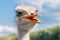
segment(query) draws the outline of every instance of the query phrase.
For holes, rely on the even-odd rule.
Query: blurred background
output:
[[[16,6],[27,5],[31,6],[35,6],[37,9],[39,14],[40,14],[42,15],[37,17],[42,21],[39,25],[38,23],[34,29],[32,29],[31,35],[30,33],[31,37],[30,35],[31,40],[60,40],[60,0],[0,0],[0,40],[17,40],[17,29],[15,21],[15,10]]]

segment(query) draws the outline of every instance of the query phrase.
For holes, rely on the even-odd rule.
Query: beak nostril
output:
[[[40,15],[36,13],[31,13],[31,15],[36,16]]]
[[[34,15],[32,12],[31,15]]]

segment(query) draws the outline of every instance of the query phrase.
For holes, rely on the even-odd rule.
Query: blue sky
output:
[[[38,12],[39,13],[43,16],[37,18],[41,19],[42,22],[41,23],[37,25],[35,29],[37,30],[41,29],[45,29],[49,27],[50,29],[51,26],[60,25],[60,1],[58,0],[28,0],[30,1],[26,0],[0,0],[0,35],[10,34],[11,33],[15,33],[16,31],[16,25],[14,21],[15,15],[15,7],[19,5],[28,5],[35,6],[37,8]]]

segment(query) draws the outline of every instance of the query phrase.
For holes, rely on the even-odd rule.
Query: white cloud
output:
[[[57,26],[60,26],[60,24],[55,23],[53,24],[45,24],[41,25],[41,27],[37,29],[42,30],[47,30],[49,28],[53,28]]]
[[[49,2],[54,3],[60,3],[60,0],[48,0]]]
[[[58,16],[53,19],[60,22],[60,15],[58,18]]]
[[[16,33],[17,32],[17,28],[16,27],[6,26],[0,26],[0,33],[6,31],[7,32]]]
[[[52,9],[57,8],[58,5],[53,3],[51,3],[47,6],[49,6],[49,8],[54,8]]]
[[[60,0],[49,0],[45,2],[47,3],[49,8],[56,8],[60,7]]]
[[[51,15],[53,20],[58,21],[56,22],[60,22],[60,12],[58,13],[52,13],[52,15]]]
[[[60,5],[59,4],[60,4],[60,0],[49,0],[45,2],[45,6],[46,6],[45,9],[48,9],[46,11],[48,11],[48,13],[47,12],[45,12],[45,14],[47,13],[47,15],[44,15],[45,17],[47,16],[47,17],[51,18],[52,21],[60,22]],[[44,11],[43,12],[45,11],[43,8]]]

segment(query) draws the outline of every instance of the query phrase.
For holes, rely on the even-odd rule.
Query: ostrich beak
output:
[[[26,15],[22,16],[22,18],[27,20],[28,21],[38,23],[42,22],[37,18],[35,17],[40,15],[36,13],[31,13],[31,15]]]

